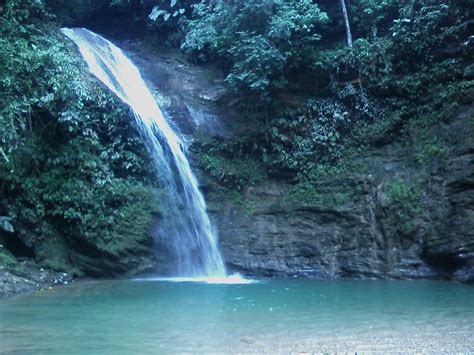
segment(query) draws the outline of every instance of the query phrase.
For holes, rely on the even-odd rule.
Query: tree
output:
[[[220,58],[231,65],[227,80],[234,88],[249,89],[255,93],[266,94],[285,85],[291,72],[302,68],[304,63],[312,62],[317,48],[316,44],[321,38],[320,27],[329,21],[327,14],[321,11],[318,5],[309,0],[258,0],[252,1],[236,0],[232,2],[218,2],[214,3],[202,2],[195,6],[193,19],[187,23],[186,39],[183,44],[183,49],[193,52],[203,58]]]
[[[344,0],[340,0],[340,2],[343,14],[346,30],[347,42],[349,47],[352,47],[352,37],[349,20],[346,7],[345,2]]]

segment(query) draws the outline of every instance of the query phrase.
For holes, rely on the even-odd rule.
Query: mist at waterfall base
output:
[[[166,247],[168,275],[174,277],[174,281],[201,281],[213,283],[239,283],[247,281],[236,275],[228,276],[218,245],[218,239],[207,214],[205,201],[185,154],[184,144],[164,116],[151,92],[147,87],[138,69],[117,46],[100,36],[88,30],[80,28],[70,29],[64,28],[62,32],[77,45],[91,72],[105,85],[132,109],[138,125],[157,166],[160,175],[158,178],[165,193],[159,198],[163,217],[155,234],[160,246]]]

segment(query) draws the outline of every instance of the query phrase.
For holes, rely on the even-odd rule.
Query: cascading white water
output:
[[[159,169],[161,182],[168,195],[160,202],[163,207],[163,222],[159,232],[160,238],[164,238],[174,263],[172,276],[189,277],[209,277],[220,278],[227,274],[217,243],[217,238],[207,214],[205,201],[184,152],[184,147],[182,141],[170,126],[134,64],[127,58],[121,50],[109,41],[86,29],[76,28],[74,29],[63,29],[63,33],[76,43],[91,72],[132,109],[134,115]]]

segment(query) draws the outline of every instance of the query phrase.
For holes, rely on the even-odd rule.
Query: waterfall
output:
[[[75,42],[93,74],[125,103],[130,107],[158,167],[160,182],[167,194],[159,200],[163,211],[163,218],[157,238],[163,239],[170,257],[173,271],[170,276],[189,277],[223,277],[227,274],[217,243],[217,238],[206,211],[206,203],[185,154],[183,143],[164,116],[150,91],[143,80],[139,71],[120,49],[104,38],[86,29],[76,28],[62,30],[65,35]]]

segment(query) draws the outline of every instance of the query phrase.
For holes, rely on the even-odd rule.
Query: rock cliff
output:
[[[450,153],[425,160],[417,148],[421,138],[414,133],[404,140],[392,138],[359,155],[352,169],[296,193],[294,182],[283,177],[269,177],[255,186],[246,186],[238,193],[221,185],[205,172],[198,159],[194,160],[208,201],[210,212],[218,229],[226,261],[231,269],[249,275],[276,276],[301,276],[320,279],[335,278],[453,279],[463,281],[474,281],[474,214],[473,209],[474,187],[473,154],[473,105],[467,104],[446,120],[430,128],[428,136],[436,140],[436,144],[446,147]],[[211,68],[196,68],[171,54],[158,51],[151,57],[140,43],[123,42],[122,46],[133,52],[134,59],[139,63],[151,85],[160,93],[164,109],[192,142],[199,143],[199,132],[225,137],[252,130],[251,125],[240,122],[238,112],[220,99],[227,94],[222,76]]]

